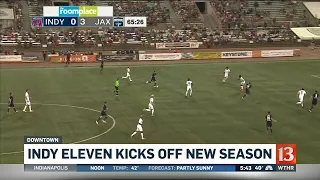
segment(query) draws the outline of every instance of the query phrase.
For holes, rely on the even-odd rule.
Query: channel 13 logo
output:
[[[123,27],[124,25],[124,18],[120,17],[114,17],[113,20],[114,27]]]

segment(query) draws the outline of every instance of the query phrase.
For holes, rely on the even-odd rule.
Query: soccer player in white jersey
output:
[[[244,90],[244,86],[246,83],[245,79],[241,76],[243,75],[239,75],[240,85],[240,91],[243,92]]]
[[[138,122],[137,126],[136,131],[131,134],[131,138],[133,138],[133,136],[137,134],[139,132],[140,132],[141,138],[143,141],[145,139],[143,133],[143,126],[142,128],[143,121],[142,117],[144,116],[141,115],[138,121]]]
[[[23,110],[23,112],[26,112],[27,107],[29,107],[29,112],[33,112],[31,108],[31,105],[29,93],[29,89],[26,89],[25,96],[25,100],[26,104]]]
[[[186,83],[187,87],[187,89],[185,95],[186,99],[188,95],[188,92],[190,97],[192,96],[192,86],[193,84],[191,80],[190,79],[189,77]]]
[[[224,77],[223,82],[226,82],[227,78],[228,80],[229,74],[231,71],[227,66],[224,71]]]
[[[121,78],[123,79],[127,79],[127,77],[130,81],[131,83],[132,81],[131,77],[130,73],[131,75],[131,71],[130,67],[127,67],[127,75]]]
[[[154,107],[154,95],[152,94],[149,101],[148,108],[144,109],[143,110],[143,111],[147,111],[150,112],[151,110],[151,116],[154,116],[154,110],[155,112]]]
[[[306,92],[303,87],[302,89],[298,91],[297,96],[298,94],[299,101],[295,104],[300,104],[302,108],[303,106],[304,108],[303,100],[304,102],[304,97],[306,94]]]

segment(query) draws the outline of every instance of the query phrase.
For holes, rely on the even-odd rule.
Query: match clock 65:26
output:
[[[123,19],[125,19],[124,23],[125,25],[123,26],[128,27],[147,27],[147,17],[126,17]]]

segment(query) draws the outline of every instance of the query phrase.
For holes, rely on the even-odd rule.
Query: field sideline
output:
[[[280,143],[297,143],[297,163],[320,163],[320,157],[315,155],[320,147],[318,126],[320,128],[320,107],[316,107],[313,113],[306,111],[310,106],[309,98],[316,88],[320,88],[320,83],[319,60],[310,60],[306,61],[287,61],[195,64],[181,64],[132,66],[132,83],[121,79],[120,94],[119,98],[115,98],[113,92],[115,79],[125,75],[125,66],[107,66],[101,76],[98,67],[81,67],[17,68],[1,69],[1,94],[0,149],[0,163],[23,163],[23,154],[19,153],[6,155],[1,153],[15,152],[23,150],[23,135],[62,135],[65,143],[72,143],[90,139],[81,143],[130,143],[130,135],[135,129],[139,115],[143,113],[145,122],[144,127],[146,140],[141,141],[137,135],[132,143]],[[243,101],[239,92],[239,82],[236,77],[240,74],[253,85],[252,95]],[[109,114],[115,119],[110,118],[107,124],[96,125],[95,121],[98,117],[104,100],[108,101]],[[30,88],[34,113],[22,113],[23,104],[16,103],[24,103],[24,92],[26,88]],[[274,122],[274,135],[266,134],[264,115],[270,110],[278,122]],[[9,92],[14,92],[16,106],[20,112],[16,114],[12,112],[7,116],[7,101]],[[295,104],[297,100],[296,92],[303,87],[307,90],[307,95],[304,109]],[[151,94],[155,94],[155,117],[141,111],[148,105],[148,100]],[[194,93],[192,98],[185,99],[185,82],[189,76],[194,83]],[[157,71],[158,89],[153,89],[151,84],[144,84],[150,77],[153,70]],[[222,84],[223,70],[228,65],[231,70],[231,76],[227,83]]]

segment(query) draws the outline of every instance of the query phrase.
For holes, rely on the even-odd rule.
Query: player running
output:
[[[115,91],[114,91],[116,94],[117,97],[119,94],[119,90],[120,82],[118,78],[117,79],[115,82]]]
[[[154,110],[155,112],[154,107],[154,95],[152,94],[149,101],[148,108],[143,109],[143,111],[147,111],[150,112],[151,110],[151,116],[154,116]]]
[[[29,93],[29,89],[26,89],[25,98],[26,104],[23,110],[23,112],[26,112],[27,107],[29,107],[29,112],[33,112],[31,108],[31,105]]]
[[[252,87],[251,83],[249,82],[246,84],[245,93],[242,98],[243,100],[246,96],[250,95],[250,90]]]
[[[240,91],[243,92],[244,90],[244,86],[246,83],[245,79],[240,75],[239,74],[240,86]]]
[[[102,73],[104,66],[104,60],[101,60],[100,69],[100,75]]]
[[[127,67],[127,72],[126,76],[122,77],[122,79],[127,79],[128,78],[130,82],[132,82],[131,75],[130,76],[131,72],[130,67]]]
[[[186,99],[188,95],[188,92],[190,97],[192,96],[192,86],[193,84],[191,80],[190,79],[189,77],[186,83],[187,87],[187,89],[185,95]]]
[[[10,110],[10,108],[14,108],[12,109],[17,113],[18,112],[15,107],[14,102],[13,93],[10,93],[9,97],[8,106],[7,114],[9,114]]]
[[[265,117],[266,122],[267,132],[269,132],[269,130],[272,135],[272,127],[273,115],[272,117],[270,110],[267,115]]]
[[[155,70],[152,74],[151,80],[146,82],[147,84],[150,83],[154,82],[154,86],[152,87],[158,88],[158,86],[156,80],[156,76],[157,74]]]
[[[313,112],[312,111],[317,104],[317,103],[319,96],[318,92],[316,90],[315,92],[312,96],[312,104],[310,110],[309,108],[309,112]]]
[[[303,87],[302,89],[298,91],[297,96],[298,94],[299,101],[295,104],[300,104],[303,109],[304,106],[303,102],[304,100],[304,96],[307,94],[305,90],[304,89]]]
[[[107,102],[104,102],[104,104],[100,113],[100,115],[98,119],[97,121],[96,119],[96,124],[98,125],[100,120],[102,120],[103,123],[106,123],[105,119],[106,121],[107,118],[107,112],[106,112],[108,108],[107,107]]]
[[[137,134],[139,131],[141,135],[141,139],[144,140],[145,139],[143,133],[143,126],[142,128],[143,121],[142,117],[144,116],[141,115],[138,121],[138,122],[137,126],[136,131],[131,134],[131,138],[133,138],[133,136]]]
[[[229,74],[231,71],[227,66],[224,71],[224,77],[222,82],[226,82],[227,78],[228,80]]]

